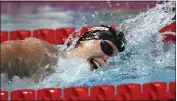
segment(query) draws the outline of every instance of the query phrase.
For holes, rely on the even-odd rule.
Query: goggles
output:
[[[101,40],[100,45],[102,50],[105,54],[109,56],[113,54],[113,48],[107,41]],[[93,68],[96,69],[98,69],[98,67],[93,61],[93,59],[91,59],[90,62],[91,63],[93,64]]]

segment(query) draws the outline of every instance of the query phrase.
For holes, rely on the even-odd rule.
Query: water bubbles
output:
[[[127,1],[126,5],[128,9],[129,7],[129,3]]]
[[[148,6],[145,8],[150,9],[150,5],[146,5]]]
[[[85,16],[82,17],[80,22],[87,22],[87,20]]]
[[[129,15],[129,18],[133,17],[131,16],[133,15]]]
[[[92,14],[92,18],[96,17],[95,16],[95,14]]]
[[[107,2],[109,5],[109,7],[112,7],[110,0],[107,0]]]
[[[99,12],[95,11],[95,14],[98,15],[98,13]]]
[[[109,7],[112,7],[111,3],[109,3]]]
[[[100,21],[100,25],[101,24],[104,22]]]
[[[51,10],[49,9],[52,8],[48,5],[47,5],[42,9],[45,11]]]

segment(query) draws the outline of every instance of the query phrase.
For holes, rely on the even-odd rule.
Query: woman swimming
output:
[[[103,66],[107,61],[110,57],[114,57],[115,56],[120,52],[124,51],[125,47],[124,45],[126,41],[125,38],[124,33],[112,28],[113,27],[109,27],[102,25],[100,26],[91,28],[88,32],[84,33],[84,34],[77,42],[74,48],[71,49],[67,51],[62,51],[58,49],[55,48],[54,45],[42,40],[35,38],[28,38],[24,40],[11,40],[1,43],[1,73],[7,73],[9,79],[16,75],[20,77],[32,77],[32,78],[35,82],[39,82],[39,80],[41,77],[49,75],[55,72],[55,65],[59,56],[64,57],[66,58],[71,56],[84,58],[85,59],[90,63],[91,70],[97,69]]]

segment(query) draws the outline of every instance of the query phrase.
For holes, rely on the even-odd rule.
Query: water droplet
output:
[[[111,2],[108,0],[107,1],[107,2],[109,5],[109,7],[112,7]]]
[[[95,14],[92,14],[92,18],[96,17],[95,16]]]
[[[95,11],[95,14],[98,15],[98,13],[99,12]]]

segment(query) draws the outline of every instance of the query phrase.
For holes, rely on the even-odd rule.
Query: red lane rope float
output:
[[[75,32],[76,28],[72,27],[65,27],[63,28],[57,28],[55,31],[54,40],[53,44],[64,44],[64,43],[68,37],[70,35],[72,36],[70,37],[76,38],[77,34],[76,36],[76,30]],[[69,45],[72,39],[69,39],[69,43],[68,43]]]
[[[136,83],[132,84],[134,83],[130,84],[122,84],[117,86],[116,89],[117,93],[116,98],[118,100],[140,100],[141,98],[141,85],[139,84],[134,84]]]
[[[144,85],[133,83],[117,85],[115,88],[113,85],[101,85],[93,86],[90,88],[82,86],[78,87],[70,87],[66,88],[63,90],[59,88],[43,88],[36,91],[31,89],[25,89],[15,90],[11,92],[4,91],[0,91],[0,101],[4,100],[8,100],[8,97],[10,97],[10,100],[63,100],[172,100],[176,99],[176,82],[174,81],[168,84],[165,82],[151,82],[143,84]],[[53,44],[63,44],[68,36],[72,34],[72,37],[80,36],[94,26],[84,26],[79,33],[79,35],[76,31],[76,28],[70,27],[58,28],[54,30],[45,28],[41,29],[37,29],[32,31],[28,30],[20,30],[10,31],[10,40],[23,40],[28,37],[32,36],[49,42]],[[8,40],[9,31],[1,31],[1,43]],[[169,34],[165,34],[164,40],[167,41],[171,40],[175,41],[177,36]],[[172,28],[176,27],[176,23],[173,23],[173,24],[167,27],[167,28],[171,28],[170,31],[177,31]],[[165,32],[170,30],[163,30],[166,28],[163,28],[158,32]],[[116,28],[117,25],[109,25],[111,26],[115,28]],[[63,91],[64,97],[61,96]],[[169,89],[167,90],[167,85]],[[90,95],[89,93],[90,90]],[[116,95],[115,93],[116,90]]]
[[[162,33],[167,31],[176,32],[176,21],[172,22],[172,23],[165,26],[160,29],[159,32]]]
[[[177,98],[175,97],[176,91],[176,82],[174,81],[175,82],[170,82],[169,84],[165,82],[152,82],[146,83],[141,85],[141,84],[132,83],[117,85],[116,87],[113,85],[101,85],[93,86],[89,88],[84,86],[80,86],[72,87],[65,88],[62,90],[59,88],[43,88],[38,90],[26,89],[21,89],[12,91],[8,93],[7,91],[0,91],[0,99],[1,101],[8,100],[9,95],[10,96],[10,100],[23,100],[21,101],[30,100],[78,100],[105,100],[131,100],[174,100]],[[167,85],[169,89],[167,91]],[[62,92],[63,92],[63,95],[65,96],[62,96]],[[116,94],[115,92],[116,89]],[[90,90],[90,95],[89,93]]]
[[[63,92],[64,92],[64,99],[62,100],[83,100],[88,99],[88,94],[89,90],[88,87],[83,87],[85,86],[81,87],[83,86],[79,87],[73,87],[65,88]]]
[[[37,100],[43,101],[44,100],[62,100],[61,97],[61,89],[59,88],[45,88],[37,90]]]
[[[169,95],[171,99],[176,99],[176,82],[170,82],[169,87]]]
[[[11,31],[10,34],[10,40],[23,40],[28,37],[31,37],[31,31],[27,30],[14,30],[16,31]]]
[[[36,99],[35,93],[37,92],[34,90],[26,89],[22,89],[20,90],[15,90],[10,93],[10,99],[13,100],[31,100],[31,101]]]
[[[145,100],[168,100],[169,99],[168,94],[167,90],[166,92],[167,86],[166,82],[150,82],[152,83],[147,83],[143,84],[143,96]]]
[[[50,43],[54,42],[53,41],[54,31],[53,29],[37,29],[33,31],[33,37],[46,41]]]
[[[163,33],[164,37],[163,41],[172,41],[170,40],[175,41],[176,41],[176,36],[172,34],[164,34]]]
[[[0,100],[2,101],[3,100],[7,100],[9,95],[8,96],[8,92],[6,91],[0,91]]]
[[[171,32],[175,32],[176,34],[176,21],[172,22],[172,23],[165,26],[160,29],[159,32],[162,33],[162,34],[164,37],[163,41],[170,41],[171,40],[176,41],[176,35],[168,33]]]
[[[99,86],[92,86],[90,89],[90,98],[88,99],[93,100],[115,100],[115,94],[114,96],[115,91],[115,87],[112,85],[103,85]]]
[[[1,39],[0,37],[1,40],[0,41],[1,43],[5,41],[8,41],[8,32],[6,31],[0,31],[1,34],[0,35]]]
[[[64,43],[68,37],[68,36],[72,34],[73,39],[74,38],[77,36],[79,37],[81,36],[91,28],[94,26],[83,26],[79,32],[76,32],[76,28],[72,27],[68,27],[58,28],[54,30],[54,29],[43,28],[41,29],[36,29],[32,31],[28,30],[20,30],[10,31],[10,38],[9,40],[24,40],[25,38],[32,37],[38,38],[42,40],[44,40],[53,44],[60,44],[60,45],[64,44]],[[176,41],[176,35],[170,34],[168,34],[168,31],[176,32],[176,21],[171,24],[166,26],[159,30],[159,31],[164,37],[163,41],[169,41],[171,40]],[[8,34],[9,32],[5,31],[1,31],[1,43],[8,40]],[[118,26],[114,24],[108,26],[115,28]],[[70,44],[71,40],[71,38],[69,41]]]

